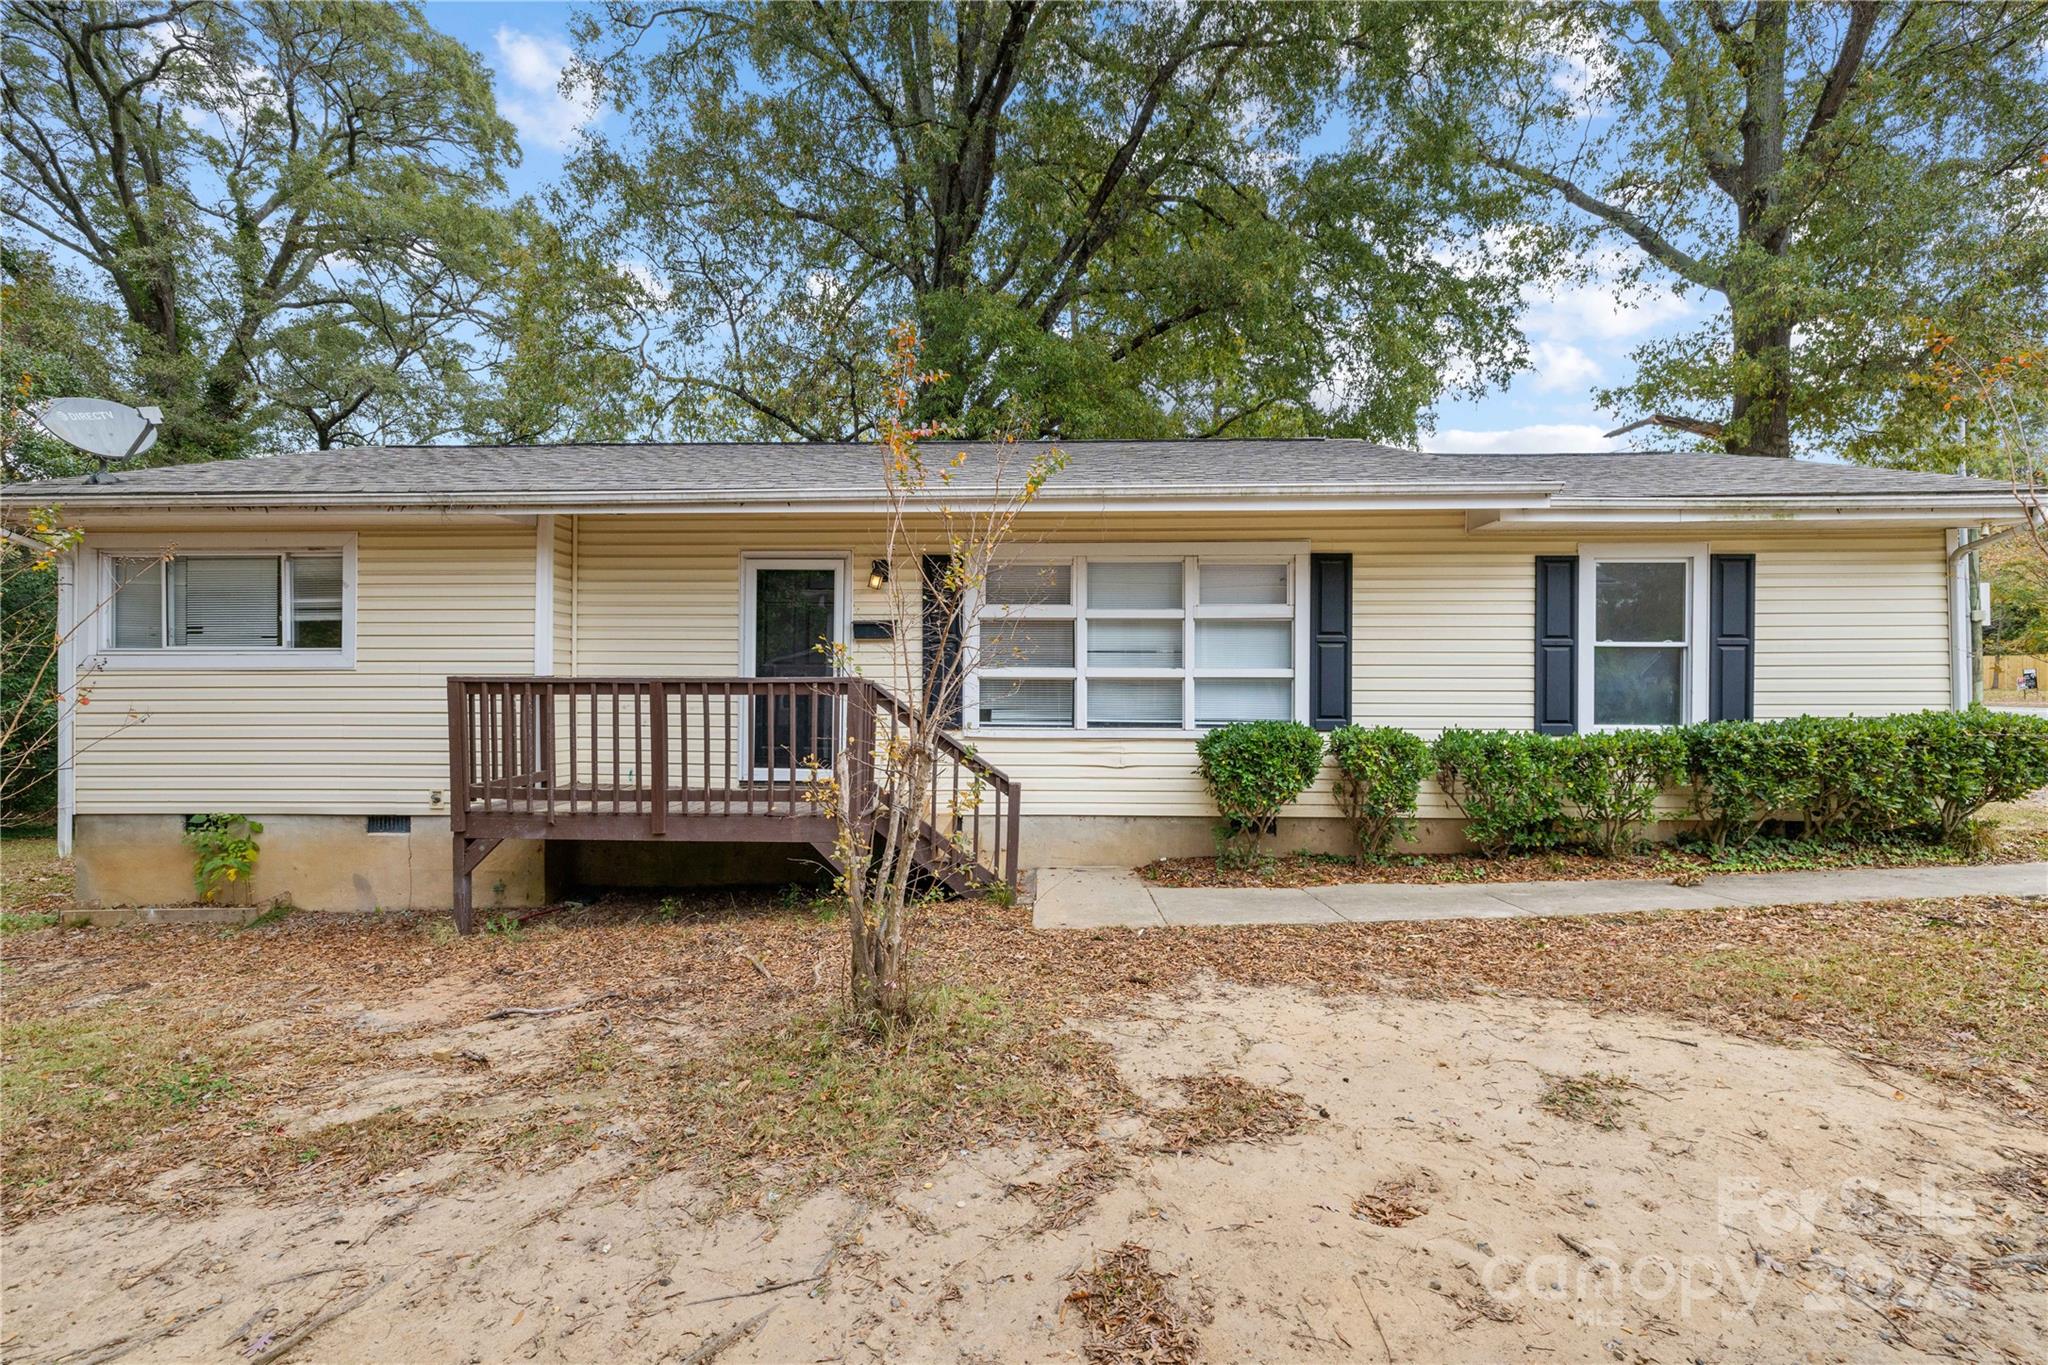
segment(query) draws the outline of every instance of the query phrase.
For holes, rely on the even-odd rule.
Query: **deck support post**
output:
[[[472,867],[468,860],[470,840],[458,833],[452,838],[453,854],[453,913],[458,933],[468,935],[474,932],[472,896]]]
[[[470,838],[459,834],[453,841],[454,912],[459,932],[467,934],[473,931],[473,896],[472,879],[475,868],[503,841],[501,837]]]

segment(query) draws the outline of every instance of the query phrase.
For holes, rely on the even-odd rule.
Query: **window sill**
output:
[[[1151,739],[1197,740],[1222,726],[1204,728],[1166,727],[976,727],[963,731],[967,738],[978,741],[996,739],[1055,740],[1082,741],[1098,739],[1107,740]]]
[[[354,671],[355,655],[349,650],[212,650],[181,648],[141,650],[105,650],[92,657],[80,672],[171,671],[288,671],[311,672]]]

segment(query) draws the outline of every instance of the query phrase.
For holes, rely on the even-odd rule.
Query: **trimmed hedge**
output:
[[[1431,747],[1419,737],[1396,727],[1367,728],[1347,725],[1332,732],[1327,745],[1336,772],[1334,786],[1338,802],[1351,826],[1359,861],[1383,857],[1394,843],[1413,834],[1420,784],[1432,770]]]
[[[1576,841],[1579,823],[1566,811],[1565,750],[1559,740],[1539,734],[1513,731],[1470,731],[1454,728],[1444,731],[1432,748],[1440,784],[1467,820],[1467,836],[1484,851],[1493,854],[1550,850]]]
[[[1687,746],[1681,735],[1666,729],[1642,729],[1561,737],[1556,741],[1563,753],[1563,780],[1567,800],[1577,808],[1581,837],[1608,857],[1633,852],[1641,840],[1641,832],[1653,821],[1657,802],[1663,790],[1684,780],[1687,766]]]
[[[1741,847],[1774,821],[1799,827],[1817,843],[1877,839],[1906,834],[1962,841],[1986,803],[2013,800],[2048,785],[2048,718],[1973,708],[1882,717],[1801,717],[1769,722],[1728,721],[1663,730],[1633,730],[1555,737],[1520,731],[1446,730],[1431,746],[1399,729],[1343,727],[1329,738],[1338,796],[1362,857],[1380,856],[1413,831],[1419,782],[1430,770],[1466,820],[1468,837],[1488,854],[1540,851],[1582,843],[1614,856],[1636,847],[1664,792],[1688,786],[1701,833],[1717,850]],[[1246,862],[1277,812],[1313,783],[1322,758],[1322,737],[1299,723],[1268,721],[1221,727],[1198,744],[1203,779],[1225,820],[1221,850],[1225,861]]]
[[[1258,841],[1282,807],[1294,801],[1315,779],[1322,763],[1323,737],[1311,727],[1298,722],[1269,720],[1231,724],[1207,732],[1197,744],[1198,771],[1224,822],[1219,839],[1219,859],[1227,865],[1242,866],[1256,856]]]

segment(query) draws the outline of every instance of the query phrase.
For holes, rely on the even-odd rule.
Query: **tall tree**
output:
[[[1435,113],[1444,130],[1461,129],[1478,164],[1530,195],[1532,208],[1596,241],[1625,243],[1635,254],[1635,282],[1661,281],[1720,300],[1723,313],[1700,331],[1638,350],[1635,381],[1601,395],[1605,403],[1649,423],[1695,434],[1740,453],[1785,456],[1802,447],[1871,459],[1918,458],[1939,413],[1912,377],[1923,360],[1927,319],[1994,352],[2012,349],[2048,315],[2048,215],[2041,212],[2048,130],[2048,5],[2032,4],[1654,2],[1521,10],[1502,30],[1506,55],[1491,86],[1438,87]]]
[[[105,0],[16,0],[0,51],[6,213],[16,226],[90,269],[121,310],[136,391],[165,408],[167,459],[237,454],[268,421],[324,444],[373,398],[391,402],[400,387],[420,402],[441,384],[504,236],[500,168],[517,154],[511,127],[496,114],[488,73],[474,53],[428,26],[416,4],[366,5],[270,0],[239,4],[176,0],[124,5]]]
[[[919,389],[920,410],[972,435],[1003,428],[1071,437],[1329,432],[1408,440],[1448,383],[1502,379],[1523,354],[1512,324],[1520,260],[1445,250],[1460,215],[1474,211],[1437,148],[1388,139],[1326,149],[1318,142],[1347,82],[1394,93],[1464,48],[1458,34],[1485,25],[1484,14],[1418,6],[1245,4],[851,3],[648,6],[618,0],[578,21],[579,75],[631,116],[622,136],[590,143],[572,163],[570,200],[623,256],[649,264],[665,300],[650,357],[667,389],[667,424],[685,430],[846,439],[867,437],[888,376],[873,363],[895,319],[915,320],[938,381]]]

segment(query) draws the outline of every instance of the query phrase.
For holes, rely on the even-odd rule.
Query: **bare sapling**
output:
[[[835,854],[851,938],[851,1004],[857,1013],[885,1030],[908,1020],[913,1006],[908,963],[913,914],[919,895],[919,840],[964,841],[986,794],[978,780],[959,786],[958,772],[943,765],[948,730],[958,729],[965,688],[978,663],[967,621],[991,567],[1046,483],[1066,462],[1061,452],[1000,442],[973,455],[961,448],[943,460],[928,460],[922,444],[944,436],[943,425],[915,417],[919,393],[945,376],[920,371],[918,333],[907,324],[894,329],[876,449],[883,504],[881,535],[888,617],[894,624],[883,665],[869,652],[857,659],[846,643],[831,646],[838,672],[857,676],[878,664],[887,672],[879,687],[850,690],[846,738],[828,762],[817,756],[813,800],[828,808],[836,825]]]

